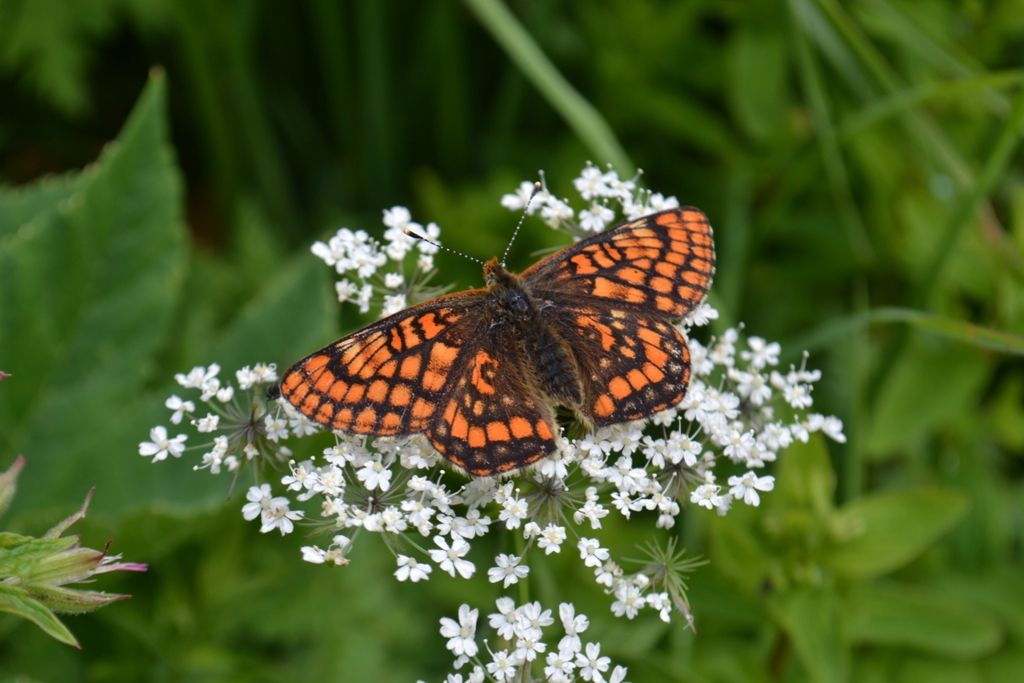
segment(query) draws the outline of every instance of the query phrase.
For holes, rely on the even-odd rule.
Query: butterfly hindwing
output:
[[[297,363],[284,374],[280,387],[282,396],[309,418],[329,428],[353,433],[380,436],[402,435],[423,431],[431,423],[448,390],[449,381],[477,343],[481,319],[472,313],[485,301],[483,290],[474,290],[438,298],[410,308],[375,323],[314,353]]]
[[[705,215],[697,209],[685,207],[664,211],[640,218],[583,240],[540,261],[522,274],[523,282],[539,298],[555,291],[579,301],[589,298],[604,300],[620,308],[658,312],[674,319],[682,318],[703,300],[713,276],[715,259],[711,228]]]
[[[690,375],[689,351],[682,333],[664,317],[608,307],[582,305],[566,302],[551,319],[551,324],[563,338],[573,338],[571,346],[578,367],[584,396],[579,409],[585,418],[594,425],[599,426],[640,419],[669,408],[682,400]]]
[[[468,358],[427,433],[432,444],[447,459],[462,469],[476,476],[485,476],[518,469],[538,460],[555,449],[553,411],[536,387],[515,343],[496,333],[487,336]]]

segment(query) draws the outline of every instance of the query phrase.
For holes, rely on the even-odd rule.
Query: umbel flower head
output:
[[[424,583],[440,572],[466,580],[488,581],[501,592],[529,579],[532,565],[562,552],[578,558],[614,615],[632,620],[645,611],[667,622],[676,614],[691,622],[684,579],[700,562],[675,545],[668,532],[688,505],[698,514],[725,515],[736,506],[757,507],[775,485],[768,468],[795,441],[807,441],[815,431],[844,442],[840,420],[813,412],[813,388],[821,377],[804,356],[798,366],[783,366],[781,345],[745,332],[743,325],[707,332],[719,313],[703,302],[679,324],[689,342],[691,377],[684,401],[646,420],[557,436],[558,450],[535,465],[506,478],[468,478],[443,466],[440,456],[422,436],[371,439],[336,433],[330,447],[313,450],[305,437],[318,430],[283,400],[270,400],[266,390],[278,382],[274,364],[257,364],[237,371],[234,383],[223,378],[216,363],[176,376],[182,395],[168,398],[168,425],[155,426],[138,452],[156,462],[194,451],[201,454],[197,468],[216,473],[250,469],[256,479],[241,510],[246,520],[259,521],[261,532],[291,533],[297,524],[322,533],[324,540],[301,549],[306,562],[345,566],[361,537],[376,537],[395,556],[395,579]],[[342,228],[311,251],[339,276],[336,286],[339,302],[385,315],[440,293],[433,285],[435,245],[408,237],[409,229],[437,241],[442,233],[438,225],[415,223],[407,208],[393,207],[383,212],[383,240],[366,231]],[[572,183],[578,198],[559,198],[545,186],[539,192],[527,181],[500,199],[505,208],[539,216],[550,227],[578,239],[634,218],[679,206],[678,199],[642,188],[638,182],[588,164]],[[495,680],[541,658],[565,679],[610,680],[599,654],[584,647],[563,659],[560,648],[537,649],[508,636],[509,647],[493,651],[477,667]],[[612,515],[630,524],[646,558],[626,569],[625,555],[635,555],[635,546],[617,549],[603,540],[604,526]],[[469,637],[469,612],[443,629],[456,656],[473,658],[480,650]],[[472,549],[487,537],[502,548],[485,567]]]

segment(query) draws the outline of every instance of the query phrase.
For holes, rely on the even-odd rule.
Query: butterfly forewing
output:
[[[664,211],[641,218],[583,240],[540,261],[522,274],[524,282],[540,297],[549,292],[557,292],[578,302],[588,298],[604,300],[615,307],[661,313],[673,319],[682,318],[702,301],[711,283],[715,259],[711,228],[705,215],[697,209],[687,207]]]
[[[473,312],[485,301],[485,290],[476,290],[438,298],[397,313],[315,352],[289,369],[281,381],[281,395],[307,417],[329,428],[352,433],[380,436],[403,435],[424,431],[432,421],[448,391],[451,378],[476,346],[483,320]]]

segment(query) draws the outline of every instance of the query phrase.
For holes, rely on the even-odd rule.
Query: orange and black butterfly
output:
[[[473,476],[508,472],[535,462],[556,449],[554,405],[566,406],[592,427],[641,419],[681,402],[691,374],[686,339],[674,325],[704,299],[714,273],[715,257],[711,227],[701,210],[681,207],[649,215],[588,238],[548,256],[517,276],[492,259],[483,265],[486,287],[442,296],[391,315],[304,358],[283,374],[280,393],[305,416],[333,430],[384,437],[423,433],[444,458]]]

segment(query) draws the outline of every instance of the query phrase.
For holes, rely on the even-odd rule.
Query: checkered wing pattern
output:
[[[433,423],[451,388],[452,378],[472,358],[485,321],[478,311],[486,300],[486,290],[472,290],[438,298],[387,317],[304,358],[286,372],[280,384],[281,394],[303,414],[328,428],[352,433],[379,436],[404,435],[424,431]]]
[[[553,411],[533,382],[514,341],[505,342],[500,335],[490,335],[474,350],[453,385],[427,435],[434,447],[453,464],[476,476],[486,476],[514,470],[535,462],[555,449]]]
[[[671,319],[681,319],[702,301],[711,283],[715,258],[711,228],[705,215],[696,208],[685,207],[652,214],[583,240],[540,261],[522,274],[523,280],[537,298],[549,296],[579,303],[591,298],[624,310],[638,310],[662,314]]]
[[[552,316],[551,324],[562,338],[572,340],[570,345],[579,369],[584,398],[579,410],[593,425],[600,426],[640,419],[669,408],[682,400],[690,377],[689,353],[686,340],[677,328],[660,315],[651,315],[608,307],[595,307],[568,303]]]

